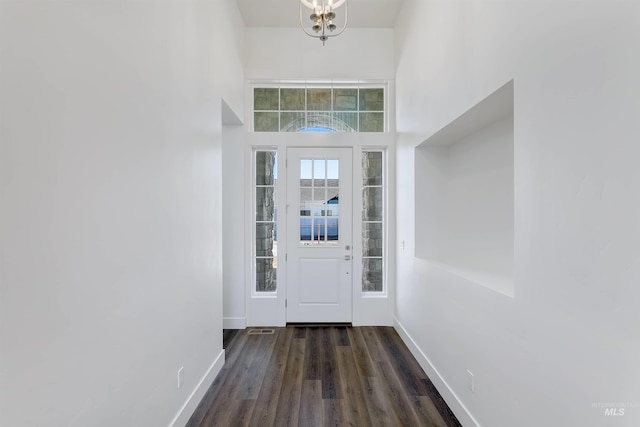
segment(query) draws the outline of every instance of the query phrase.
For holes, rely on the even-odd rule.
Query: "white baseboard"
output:
[[[228,318],[223,318],[223,329],[246,329],[247,325],[245,317],[226,317]]]
[[[480,425],[474,418],[430,361],[399,321],[395,316],[394,319],[394,327],[402,339],[427,375],[452,411],[463,426],[473,426],[480,427]]]
[[[210,367],[174,418],[169,425],[171,427],[184,427],[187,423],[212,383],[222,368],[225,362],[225,350],[223,349],[215,359]]]

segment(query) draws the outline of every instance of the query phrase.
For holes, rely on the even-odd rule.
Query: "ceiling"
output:
[[[236,0],[245,23],[249,27],[299,27],[299,0]],[[403,0],[347,0],[349,22],[348,26],[354,28],[394,28],[395,20]],[[303,18],[310,14],[303,10]],[[337,10],[344,10],[344,5]]]

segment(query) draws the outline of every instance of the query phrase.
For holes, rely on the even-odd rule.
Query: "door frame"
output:
[[[246,258],[245,283],[245,309],[247,326],[286,326],[286,263],[281,263],[278,259],[278,291],[268,294],[255,292],[254,260],[252,249],[255,241],[254,218],[254,153],[256,149],[272,149],[277,151],[278,182],[276,190],[280,196],[286,193],[286,153],[288,148],[352,148],[353,195],[352,200],[353,223],[352,260],[352,325],[357,326],[373,325],[382,326],[392,326],[394,321],[396,237],[395,230],[394,187],[395,137],[393,133],[286,133],[252,132],[247,134],[246,160],[251,177],[247,177],[245,205],[245,223],[247,227],[245,246],[251,250]],[[362,242],[358,237],[362,232],[361,210],[362,204],[362,195],[359,186],[362,174],[362,150],[379,149],[385,151],[386,185],[387,191],[385,240],[386,244],[385,275],[385,291],[381,293],[362,293],[361,277],[362,271]],[[287,239],[284,215],[279,215],[277,220],[278,234],[278,254],[281,258],[286,249],[283,244]],[[276,201],[277,212],[285,212],[286,206],[284,197],[279,196]]]
[[[353,277],[352,273],[353,209],[353,147],[330,148],[304,147],[287,147],[287,166],[286,223],[288,240],[286,244],[286,322],[319,322],[328,323],[335,322],[351,323],[353,316]],[[337,244],[317,246],[312,243],[306,245],[300,244],[300,211],[301,207],[300,194],[300,163],[302,159],[319,160],[339,160],[339,187],[338,229],[339,235]],[[331,271],[331,277],[327,276],[318,285],[307,288],[311,301],[303,302],[304,284],[317,280]],[[330,289],[333,282],[335,294],[331,301],[326,299],[328,291],[317,293],[318,289],[325,288]],[[311,275],[305,274],[301,269],[304,264],[317,271]],[[319,263],[325,264],[325,268],[318,268]],[[329,221],[328,216],[323,216],[322,219]],[[330,208],[323,206],[322,211]],[[296,274],[301,277],[294,279]]]

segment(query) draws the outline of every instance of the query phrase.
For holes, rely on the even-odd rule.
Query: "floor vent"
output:
[[[274,334],[275,330],[276,329],[270,328],[253,328],[248,330],[248,335],[269,335]]]

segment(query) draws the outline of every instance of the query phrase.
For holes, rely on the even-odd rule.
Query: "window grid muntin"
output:
[[[304,131],[310,127],[310,117],[316,117],[320,114],[331,115],[331,121],[329,125],[334,132],[386,132],[386,87],[382,85],[346,85],[342,86],[322,85],[314,85],[302,86],[298,85],[282,86],[259,85],[253,87],[254,117],[253,132],[297,132]],[[330,89],[331,97],[331,109],[309,109],[309,91]],[[256,90],[273,89],[278,91],[278,109],[269,108],[265,109],[256,107]],[[283,108],[283,91],[296,90],[304,90],[304,109]],[[355,109],[336,109],[336,91],[344,91],[347,90],[355,90]],[[370,90],[382,91],[382,99],[380,103],[381,109],[367,109],[362,106],[362,93]],[[382,125],[380,129],[372,130],[362,130],[362,116],[380,114]],[[257,116],[263,114],[277,114],[277,126],[273,122],[269,128],[263,130],[257,129]],[[283,124],[283,115],[297,113],[304,123],[303,127],[299,126],[294,130],[290,130],[289,123]],[[336,119],[337,114],[344,115],[353,114],[355,118],[355,128],[346,124],[344,120]],[[335,125],[340,120],[341,125]]]
[[[298,191],[300,196],[305,189],[310,195],[309,206],[303,206],[304,201],[300,197],[298,210],[299,232],[300,236],[299,243],[301,247],[313,246],[318,247],[334,247],[339,245],[339,226],[340,170],[340,159],[328,158],[305,158],[300,160],[300,173],[298,185]],[[309,240],[302,239],[303,218],[308,218],[310,225]],[[332,199],[328,196],[334,193],[338,200],[336,210],[337,215],[334,215],[334,209],[329,206]],[[303,177],[303,162],[310,162],[310,178]],[[322,178],[317,177],[315,165],[321,161],[323,166]],[[336,177],[330,178],[329,162],[335,162]],[[336,240],[330,240],[330,223],[335,223]],[[322,239],[318,240],[317,225],[321,223]],[[317,209],[318,195],[322,193],[322,207]]]

